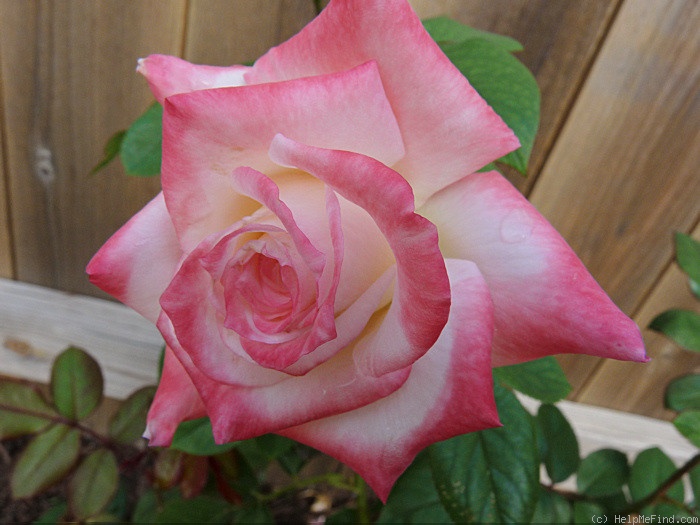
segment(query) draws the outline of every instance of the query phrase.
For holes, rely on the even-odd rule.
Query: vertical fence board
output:
[[[534,183],[549,151],[552,146],[594,58],[620,0],[589,0],[582,2],[578,0],[458,0],[443,1],[426,0],[412,0],[412,4],[421,18],[446,15],[468,25],[481,29],[511,36],[523,44],[524,50],[516,55],[534,74],[542,94],[540,130],[537,137],[529,166],[529,173],[527,179],[512,170],[507,173],[508,178],[523,192],[527,194]]]
[[[11,215],[19,279],[72,291],[95,293],[84,276],[84,268],[91,255],[108,236],[157,191],[157,181],[126,179],[117,165],[94,177],[89,176],[90,169],[99,161],[104,143],[112,133],[127,126],[152,100],[144,84],[134,72],[137,57],[153,52],[176,53],[182,40],[184,2],[119,2],[74,0],[67,2],[4,0],[0,7],[0,45],[8,151],[9,176],[12,206]]]
[[[228,65],[252,62],[273,46],[285,40],[303,28],[316,14],[311,0],[264,0],[253,2],[233,2],[226,0],[191,0],[188,12],[187,39],[185,49],[185,58],[193,62],[217,65]]]
[[[692,0],[649,2],[645,0],[626,0],[616,20],[586,83],[534,189],[531,200],[569,241],[594,275],[619,306],[629,314],[635,312],[673,256],[671,235],[674,230],[689,231],[697,217],[700,198],[700,179],[697,172],[700,161],[699,137],[700,101],[697,88],[700,71],[700,4]],[[566,357],[561,360],[574,379],[575,386],[580,387],[600,361],[581,357]]]
[[[639,413],[659,418],[669,418],[674,414],[663,407],[663,395],[665,386],[674,378],[700,370],[700,354],[683,349],[662,335],[647,329],[644,334],[651,362],[644,364],[634,364],[608,360],[602,363],[578,395],[576,400],[595,405],[600,405],[625,411]],[[700,302],[691,294],[687,277],[674,263],[667,270],[635,318],[640,327],[646,327],[655,316],[669,309],[678,308],[694,310],[700,314]],[[693,235],[696,240],[700,241],[700,224],[695,230]]]
[[[10,278],[14,276],[14,271],[12,259],[13,249],[11,239],[11,233],[9,219],[9,202],[7,190],[6,175],[4,167],[4,159],[6,156],[3,137],[4,131],[4,123],[2,119],[2,113],[0,110],[0,277],[6,278]],[[2,81],[0,76],[0,87]]]

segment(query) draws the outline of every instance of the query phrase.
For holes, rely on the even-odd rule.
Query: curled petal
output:
[[[162,183],[166,201],[171,212],[178,236],[185,250],[189,251],[208,235],[221,230],[256,209],[254,202],[236,193],[228,177],[239,166],[249,166],[273,177],[287,177],[268,159],[269,144],[276,133],[281,132],[308,143],[367,154],[388,163],[394,163],[404,155],[403,142],[375,64],[368,62],[348,71],[329,75],[277,83],[199,91],[173,96],[167,99],[164,107]]]
[[[493,326],[492,305],[487,285],[474,264],[466,261],[448,260],[447,267],[452,288],[453,301],[448,322],[434,346],[413,365],[410,376],[400,388],[388,396],[356,410],[283,430],[281,434],[310,445],[338,459],[355,470],[366,480],[381,499],[385,501],[395,481],[421,450],[432,443],[458,435],[500,425],[493,395],[490,354]]]
[[[397,282],[394,300],[378,330],[364,339],[355,352],[356,364],[366,373],[378,376],[409,366],[432,346],[446,322],[450,306],[450,289],[443,258],[437,243],[437,232],[433,224],[414,212],[413,195],[410,186],[399,174],[374,159],[351,152],[323,149],[298,143],[281,135],[277,135],[271,145],[269,156],[279,164],[298,168],[313,174],[329,185],[342,196],[366,210],[372,217],[386,238],[395,256],[397,265]]]
[[[421,203],[436,191],[519,147],[518,139],[454,66],[424,29],[419,19],[405,0],[334,0],[298,34],[261,57],[245,75],[247,83],[277,82],[283,80],[326,74],[351,68],[371,60],[376,60],[387,95],[391,103],[404,140],[406,155],[395,168],[409,181],[415,192],[417,202]],[[285,135],[309,144],[324,145],[299,138],[280,130]]]
[[[624,360],[647,361],[640,332],[636,324],[615,306],[560,235],[508,181],[496,172],[473,174],[433,196],[420,211],[439,226],[441,250],[448,256],[474,261],[482,272],[491,290],[495,306],[496,333],[494,341],[494,367],[561,353],[579,353]]]
[[[160,193],[111,237],[93,257],[89,263],[86,270],[92,283],[155,323],[160,313],[159,298],[168,285],[178,266],[182,254],[173,225],[165,205],[163,194]]]
[[[245,84],[244,75],[250,68],[238,65],[223,67],[192,64],[182,59],[172,56],[155,54],[139,60],[137,70],[146,77],[152,92],[156,99],[162,104],[167,97],[176,94],[212,88],[240,86]]]

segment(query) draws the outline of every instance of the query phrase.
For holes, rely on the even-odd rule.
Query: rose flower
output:
[[[515,136],[439,49],[405,0],[335,0],[295,37],[268,52],[251,67],[196,66],[175,57],[154,55],[140,61],[138,67],[163,108],[162,192],[106,242],[87,267],[92,282],[157,324],[167,344],[162,378],[148,417],[147,436],[153,445],[168,445],[180,421],[209,416],[217,443],[239,440],[273,432],[304,442],[344,462],[364,477],[382,500],[419,451],[437,440],[500,425],[494,401],[491,367],[517,363],[557,353],[580,353],[625,360],[646,361],[639,329],[611,301],[554,229],[500,173],[476,171],[520,146]]]

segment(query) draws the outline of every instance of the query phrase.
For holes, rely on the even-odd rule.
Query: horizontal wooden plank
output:
[[[48,383],[52,361],[66,347],[73,345],[83,348],[99,362],[103,369],[106,396],[123,399],[139,387],[156,383],[158,361],[163,343],[160,334],[151,323],[123,305],[95,298],[65,293],[34,285],[0,279],[0,374]]]
[[[101,364],[105,377],[107,395],[120,400],[141,386],[154,383],[162,341],[159,334],[151,323],[122,305],[90,297],[69,294],[33,285],[0,279],[0,374],[24,378],[44,383],[48,382],[52,358],[68,345],[78,345],[89,351]],[[580,440],[583,454],[605,446],[619,448],[632,456],[649,446],[659,446],[679,465],[694,453],[694,448],[683,440],[669,423],[644,417],[564,401],[558,405],[571,421]],[[538,403],[523,397],[526,407],[535,412]]]

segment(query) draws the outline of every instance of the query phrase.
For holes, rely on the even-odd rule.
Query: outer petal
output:
[[[409,366],[432,346],[447,320],[450,304],[449,284],[443,258],[437,246],[437,232],[432,224],[414,212],[413,197],[410,187],[400,175],[374,159],[350,152],[327,150],[301,144],[277,134],[270,148],[270,157],[280,164],[295,167],[313,174],[328,184],[341,195],[366,210],[372,217],[388,241],[397,261],[397,289],[391,307],[378,330],[363,341],[355,353],[355,360],[362,371],[377,376]]]
[[[220,87],[240,86],[245,84],[244,75],[250,68],[245,66],[236,65],[228,67],[222,67],[192,64],[177,57],[157,54],[139,60],[137,70],[146,77],[152,92],[156,99],[162,104],[165,98],[175,94]]]
[[[165,356],[161,378],[155,397],[148,414],[146,431],[144,435],[149,441],[151,446],[168,446],[171,442],[178,425],[184,421],[201,417],[206,415],[204,404],[186,372],[169,347],[166,347]]]
[[[438,225],[441,248],[446,255],[475,261],[489,283],[495,306],[496,332],[494,343],[494,366],[511,364],[560,353],[582,353],[611,358],[638,361],[647,360],[638,326],[615,306],[560,235],[509,182],[496,172],[473,174],[433,196],[420,211]]]
[[[171,97],[166,100],[163,121],[163,163],[162,170],[163,190],[179,236],[186,250],[191,249],[208,234],[219,231],[252,211],[250,200],[237,195],[228,182],[228,175],[238,166],[248,166],[274,177],[279,168],[271,163],[267,154],[270,142],[276,133],[281,132],[306,143],[359,152],[392,164],[404,154],[403,143],[375,64],[370,62],[351,70],[336,74],[279,83],[201,91]]]
[[[381,499],[385,501],[395,481],[410,464],[419,451],[432,443],[458,435],[499,425],[493,394],[490,353],[493,326],[492,305],[487,286],[473,262],[452,260],[447,265],[452,287],[453,303],[448,323],[436,343],[412,368],[410,376],[402,387],[390,395],[360,409],[284,430],[280,433],[310,445],[335,457],[355,470],[367,481]]]
[[[155,323],[160,313],[159,299],[175,272],[182,254],[171,219],[165,206],[163,194],[159,194],[109,239],[91,260],[86,269],[91,282]]]
[[[294,37],[261,57],[244,77],[248,83],[272,82],[345,70],[370,60],[377,61],[385,89],[399,124],[406,148],[406,157],[394,168],[406,177],[415,191],[417,202],[421,203],[434,192],[519,147],[517,138],[451,63],[424,29],[420,21],[405,0],[333,0],[319,16]]]

